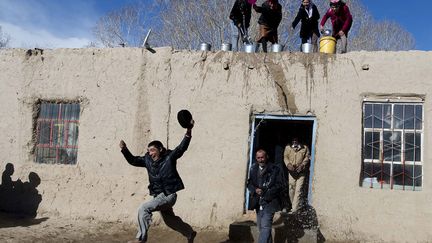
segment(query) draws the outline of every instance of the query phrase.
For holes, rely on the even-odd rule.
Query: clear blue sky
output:
[[[93,40],[92,29],[99,17],[105,14],[109,11],[120,7],[123,5],[138,0],[0,0],[0,24],[5,32],[9,34],[12,38],[10,43],[12,47],[32,48],[36,46],[48,48],[71,47],[83,47]],[[396,21],[413,34],[416,40],[416,49],[423,50],[432,50],[432,30],[430,16],[430,11],[432,8],[432,0],[411,0],[407,1],[397,0],[362,0],[363,3],[376,19],[380,20],[384,19]],[[143,0],[144,3],[151,0]]]
[[[412,33],[416,41],[416,49],[432,51],[432,31],[431,20],[432,0],[364,0],[362,2],[371,13],[375,19],[380,20],[386,19],[389,20],[393,20],[397,22],[407,30]]]

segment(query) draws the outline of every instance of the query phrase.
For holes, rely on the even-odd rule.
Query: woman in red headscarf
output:
[[[281,21],[282,17],[282,6],[278,2],[278,0],[268,0],[263,3],[261,7],[254,4],[253,7],[256,12],[261,13],[261,15],[258,21],[259,27],[259,36],[257,42],[261,43],[263,51],[267,53],[267,42],[269,41],[273,44],[278,43],[278,36],[277,29]]]
[[[347,5],[343,1],[339,0],[330,0],[330,7],[324,16],[320,24],[321,31],[323,31],[326,22],[329,17],[332,23],[333,32],[333,36],[337,39],[341,39],[342,45],[341,53],[347,53],[347,39],[348,33],[352,25],[353,18]]]

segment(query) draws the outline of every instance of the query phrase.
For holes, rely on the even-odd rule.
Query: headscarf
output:
[[[271,7],[272,5],[271,9],[274,10],[278,8],[278,0],[267,0],[270,4]]]

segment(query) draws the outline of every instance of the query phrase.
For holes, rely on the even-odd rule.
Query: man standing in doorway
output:
[[[190,125],[181,143],[173,150],[166,150],[161,142],[156,140],[149,143],[147,149],[148,152],[142,157],[132,155],[123,140],[120,141],[120,145],[121,151],[129,164],[139,167],[145,167],[147,170],[150,184],[148,186],[150,193],[154,198],[149,201],[142,204],[138,211],[138,233],[135,240],[129,242],[133,243],[139,243],[146,242],[153,212],[160,211],[162,218],[167,226],[187,237],[189,243],[193,243],[196,233],[189,224],[185,223],[182,219],[174,214],[173,207],[177,198],[177,191],[184,189],[184,185],[177,171],[176,165],[178,160],[184,153],[187,149],[191,140],[191,133],[194,121],[192,120]]]
[[[284,162],[287,167],[289,174],[289,195],[292,205],[291,212],[295,213],[304,206],[305,196],[305,178],[307,173],[309,162],[310,155],[308,147],[306,145],[300,144],[298,138],[293,138],[292,143],[286,146],[284,152]]]
[[[251,167],[247,186],[250,193],[249,210],[256,210],[257,218],[257,224],[259,231],[259,238],[258,243],[272,243],[272,234],[271,236],[273,218],[275,213],[276,212],[281,210],[280,196],[283,189],[283,183],[281,177],[282,172],[280,170],[278,166],[268,162],[268,157],[267,152],[261,149],[256,152],[256,163]]]

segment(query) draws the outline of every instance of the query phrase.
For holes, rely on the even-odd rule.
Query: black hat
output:
[[[192,114],[187,110],[180,110],[177,115],[177,118],[180,125],[184,128],[191,128],[192,126],[191,122],[192,120]]]

